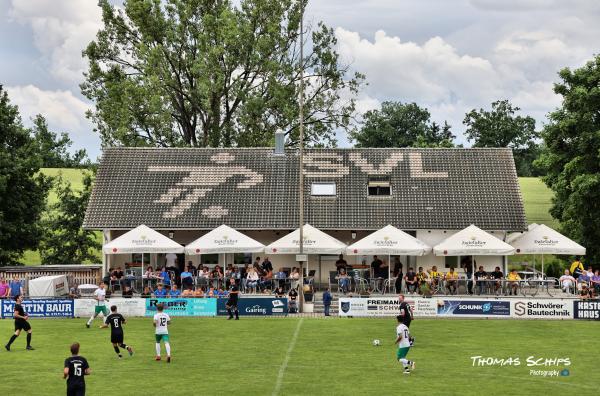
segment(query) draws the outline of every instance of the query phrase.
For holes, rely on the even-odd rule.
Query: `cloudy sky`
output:
[[[414,101],[429,108],[435,121],[449,120],[457,135],[463,132],[462,122],[465,112],[473,108],[488,107],[493,100],[506,98],[536,118],[540,128],[547,112],[560,105],[560,99],[553,94],[552,85],[557,79],[556,72],[563,67],[578,67],[600,51],[600,0],[311,0],[306,19],[312,23],[321,20],[335,29],[341,57],[355,69],[366,74],[369,85],[359,94],[360,111],[376,108],[385,100]],[[26,122],[37,113],[45,114],[53,130],[69,132],[77,148],[86,148],[92,159],[100,154],[99,140],[83,113],[91,106],[82,96],[78,88],[85,66],[81,51],[102,25],[96,0],[0,0],[0,82],[8,90],[11,100],[18,105]],[[349,144],[341,133],[340,145]]]

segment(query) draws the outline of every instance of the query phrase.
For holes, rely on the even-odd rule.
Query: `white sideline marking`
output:
[[[271,396],[277,396],[281,388],[285,371],[287,367],[291,354],[295,346],[300,330],[301,325],[304,319],[305,318],[300,318],[300,319],[294,333],[289,345],[285,358],[280,367],[277,379],[274,390]]]

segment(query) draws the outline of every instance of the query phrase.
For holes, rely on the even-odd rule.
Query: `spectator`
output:
[[[193,277],[192,270],[189,265],[188,265],[187,269],[180,274],[182,288],[190,287],[190,289],[193,285],[194,281],[193,282]]]
[[[600,270],[596,270],[594,275],[592,276],[591,280],[591,284],[590,286],[594,291],[597,296],[600,295]]]
[[[129,286],[125,286],[123,291],[122,293],[122,297],[125,298],[132,298],[133,296],[133,291]]]
[[[69,293],[68,297],[72,299],[80,298],[81,296],[79,290],[76,286],[74,286],[69,289]]]
[[[10,297],[14,299],[18,296],[24,294],[23,291],[23,286],[22,282],[18,279],[16,275],[15,275],[9,284],[10,292]]]
[[[401,293],[402,289],[402,281],[403,277],[401,271],[400,274],[397,276],[396,276],[394,285],[396,294],[397,293]]]
[[[144,278],[149,279],[156,279],[156,275],[155,274],[152,266],[148,266],[146,269],[144,276]]]
[[[196,267],[194,266],[192,261],[190,261],[192,260],[188,261],[187,265],[188,271],[192,273],[193,275],[196,270]]]
[[[432,288],[436,288],[440,281],[442,277],[442,274],[437,270],[437,266],[433,266],[431,270],[427,272],[429,272],[429,276],[430,282]]]
[[[1,277],[0,280],[0,299],[4,298],[8,298],[10,295],[10,287],[8,281],[7,283],[4,277]]]
[[[423,293],[423,288],[427,285],[429,281],[429,277],[427,273],[423,270],[423,266],[418,268],[417,276],[419,293]]]
[[[566,269],[565,268],[564,275],[559,278],[559,282],[563,291],[564,292],[568,293],[571,289],[574,291],[576,290],[576,279],[572,276],[570,275],[570,271]]]
[[[290,275],[291,281],[291,288],[293,289],[297,289],[299,285],[299,281],[300,277],[299,268],[295,267],[293,267]]]
[[[209,298],[215,298],[217,293],[213,286],[210,286],[208,292],[207,290],[206,297]]]
[[[283,298],[285,295],[285,293],[282,286],[280,285],[275,289],[274,293],[277,298]]]
[[[152,296],[152,292],[149,286],[145,286],[141,294],[141,298],[150,298]]]
[[[450,267],[449,271],[445,276],[446,283],[446,287],[448,290],[449,294],[457,294],[458,278],[458,274],[455,270],[454,267]]]
[[[471,259],[471,257],[466,257],[461,260],[461,266],[464,270],[466,275],[467,281],[467,293],[470,295],[474,294],[473,293],[473,276],[474,264]]]
[[[255,260],[252,266],[256,269],[256,268],[260,267],[260,260],[261,258],[257,256],[255,259]]]
[[[371,266],[373,274],[373,277],[377,279],[376,285],[379,290],[382,290],[383,286],[384,279],[388,277],[387,268],[388,270],[389,266],[375,255],[374,254],[373,259]]]
[[[338,280],[338,284],[341,292],[345,295],[347,293],[350,281],[350,279],[347,274],[345,268],[341,268],[336,278]]]
[[[396,256],[394,259],[393,276],[397,278],[403,278],[403,274],[402,270],[403,266],[402,262],[401,262],[399,257]]]
[[[514,268],[507,276],[509,292],[509,295],[517,295],[517,291],[519,283],[521,279],[516,270]]]
[[[271,270],[261,268],[262,271],[261,276],[261,289],[264,293],[268,290],[272,289],[272,281],[273,275],[272,268],[271,266]]]
[[[579,256],[576,256],[574,261],[571,265],[569,271],[573,278],[577,279],[584,271],[584,267],[581,261]]]
[[[289,291],[288,295],[289,301],[289,313],[297,313],[297,308],[298,310],[297,303],[298,294],[297,289],[293,288]]]
[[[262,269],[266,272],[271,272],[273,271],[273,267],[268,257],[265,257],[262,264]]]
[[[218,288],[218,289],[215,293],[216,297],[218,298],[222,298],[227,297],[228,293],[228,292],[224,290],[222,286]]]
[[[171,283],[171,281],[169,273],[167,270],[167,268],[163,266],[161,271],[159,277],[164,285],[168,287]]]
[[[590,281],[591,283],[591,276],[588,276],[588,272],[587,271],[583,271],[577,280],[578,285],[581,290],[581,287],[584,282],[585,283],[589,284]],[[593,276],[593,273],[592,274]]]
[[[483,266],[479,266],[478,272],[477,270],[474,275],[475,278],[478,291],[477,294],[480,295],[483,293],[486,284],[485,280],[487,277],[487,272],[485,272]]]
[[[170,298],[177,298],[181,296],[181,291],[180,291],[175,283],[172,284],[171,289],[168,294]]]
[[[194,290],[193,297],[198,298],[203,298],[204,296],[204,288],[200,287],[199,287]]]
[[[170,268],[170,267],[174,267],[176,266],[177,256],[175,253],[169,253],[165,255],[166,264],[165,267]]]
[[[501,280],[504,276],[502,272],[499,267],[495,267],[495,270],[491,273],[491,277],[495,280],[494,285],[494,290],[495,294],[498,294],[502,287]]]
[[[407,291],[409,293],[416,293],[418,286],[418,280],[417,275],[412,267],[410,267],[407,272],[407,273],[404,278],[405,280]]]
[[[161,283],[159,283],[156,290],[154,290],[153,295],[156,298],[164,298],[167,296],[167,292],[166,289],[163,288],[163,284]]]
[[[324,314],[324,316],[330,316],[330,308],[332,300],[332,296],[328,287],[323,294]],[[344,271],[345,273],[345,268]]]
[[[181,295],[182,297],[186,298],[190,298],[194,296],[194,294],[191,288],[192,287],[186,286],[188,287],[185,287]]]
[[[259,278],[258,274],[254,268],[255,267],[250,267],[247,274],[247,278],[246,287],[250,289],[256,294],[256,290],[258,283]]]
[[[347,263],[343,256],[343,254],[340,254],[338,259],[335,264],[338,272],[339,273],[342,268],[345,270],[347,269]]]
[[[582,282],[581,285],[581,289],[579,293],[581,299],[589,299],[593,298],[593,292],[591,288],[589,288],[587,282]]]

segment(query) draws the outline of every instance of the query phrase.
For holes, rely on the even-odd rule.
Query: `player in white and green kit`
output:
[[[156,356],[155,360],[160,362],[161,358],[161,341],[165,342],[164,343],[167,356],[167,363],[171,363],[171,353],[168,330],[168,326],[170,323],[170,316],[163,312],[164,306],[161,302],[161,304],[157,304],[157,312],[154,316],[153,320],[153,324],[155,328],[156,350]]]
[[[410,335],[408,327],[403,323],[403,316],[397,316],[398,325],[396,329],[396,333],[397,337],[395,343],[398,344],[397,356],[397,360],[403,365],[404,370],[404,374],[409,374],[415,367],[414,361],[407,360],[406,357],[410,349]]]
[[[94,298],[96,302],[94,314],[90,318],[86,324],[86,327],[89,328],[94,319],[101,313],[106,318],[109,314],[108,310],[106,306],[106,293],[105,286],[104,282],[101,282],[98,289],[94,290]]]

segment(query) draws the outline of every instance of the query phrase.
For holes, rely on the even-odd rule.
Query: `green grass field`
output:
[[[169,395],[224,394],[261,395],[476,395],[503,395],[564,394],[597,395],[600,371],[595,369],[597,357],[589,343],[598,330],[598,322],[573,321],[463,320],[417,320],[410,326],[417,343],[407,357],[416,361],[416,370],[405,376],[395,358],[395,321],[391,319],[289,318],[226,320],[222,318],[175,318],[170,327],[173,363],[155,362],[152,319],[136,318],[130,320],[125,329],[125,342],[134,347],[136,355],[118,360],[109,341],[109,329],[97,329],[99,318],[91,329],[84,328],[85,319],[32,320],[34,351],[24,351],[25,337],[21,336],[14,342],[12,352],[4,351],[0,391],[31,395],[56,395],[65,393],[65,384],[61,377],[63,361],[69,355],[68,346],[76,340],[82,344],[81,354],[88,359],[93,372],[87,379],[88,394],[95,395],[108,392],[129,395],[165,394]],[[570,358],[571,366],[534,367],[537,371],[570,369],[570,376],[544,377],[531,375],[525,361],[530,356],[537,358]],[[493,357],[500,359],[519,357],[521,366],[473,367],[471,356]],[[7,340],[12,332],[13,320],[0,320],[0,335]],[[380,339],[382,345],[376,348],[372,345],[372,339]],[[294,344],[294,332],[298,335]]]

